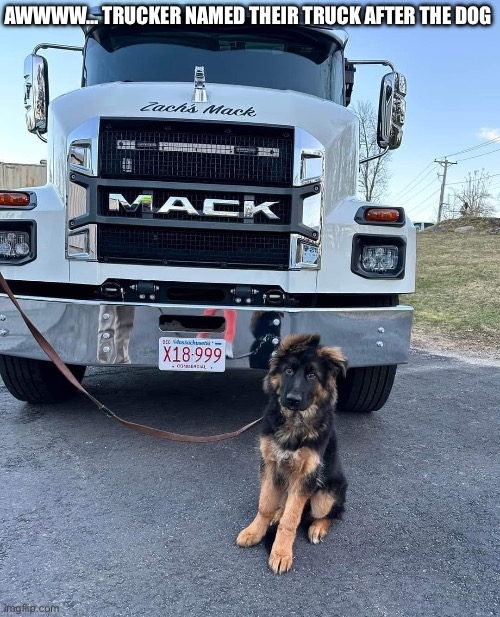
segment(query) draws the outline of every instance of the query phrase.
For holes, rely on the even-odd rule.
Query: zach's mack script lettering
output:
[[[140,108],[141,112],[151,111],[156,112],[168,112],[191,113],[197,113],[200,111],[195,104],[189,103],[184,103],[180,105],[165,105],[155,101],[150,101],[148,104]],[[211,115],[245,116],[253,117],[258,114],[252,106],[245,109],[228,107],[221,105],[210,105],[204,109],[201,113]]]

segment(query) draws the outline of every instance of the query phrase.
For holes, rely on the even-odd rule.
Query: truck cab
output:
[[[82,86],[49,102],[47,61],[35,51],[25,63],[25,101],[28,130],[47,140],[48,182],[44,187],[0,193],[0,268],[26,311],[78,378],[83,378],[86,366],[155,366],[164,370],[221,371],[239,368],[265,369],[284,335],[295,333],[320,333],[322,344],[341,346],[349,361],[349,372],[340,385],[340,408],[368,412],[380,408],[389,396],[398,364],[407,361],[413,308],[399,304],[398,295],[415,290],[415,229],[402,209],[366,202],[357,198],[359,160],[359,121],[348,107],[356,64],[381,63],[393,69],[382,79],[377,138],[381,156],[401,144],[407,82],[389,61],[347,60],[347,37],[344,31],[304,26],[139,27],[95,25],[85,28],[84,46],[70,49],[82,54]],[[6,296],[0,296],[0,315],[5,333],[0,338],[0,373],[11,393],[24,401],[49,402],[70,394],[56,369],[49,364]],[[20,239],[30,250],[22,255],[15,251]]]

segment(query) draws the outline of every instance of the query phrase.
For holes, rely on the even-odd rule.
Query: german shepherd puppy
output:
[[[347,484],[338,453],[333,413],[337,399],[336,377],[340,374],[346,375],[347,361],[340,349],[320,346],[320,335],[292,335],[285,338],[270,363],[270,369],[264,381],[264,389],[269,395],[269,402],[265,412],[260,442],[261,460],[261,488],[257,515],[251,524],[237,536],[237,546],[250,547],[260,542],[271,524],[277,524],[277,531],[270,555],[269,566],[276,573],[286,573],[292,566],[294,539],[305,508],[309,504],[312,521],[308,529],[309,539],[314,545],[325,539],[332,519],[341,517],[344,507]]]

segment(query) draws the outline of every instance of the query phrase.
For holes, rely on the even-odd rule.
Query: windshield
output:
[[[86,42],[83,81],[83,85],[87,86],[115,81],[150,82],[193,82],[195,66],[204,66],[207,83],[233,84],[296,91],[343,103],[343,61],[339,44],[323,33],[307,31],[301,28],[259,28],[255,26],[196,28],[119,27],[97,27],[90,34]]]

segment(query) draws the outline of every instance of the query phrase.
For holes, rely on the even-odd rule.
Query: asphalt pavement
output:
[[[268,568],[265,544],[247,550],[235,547],[236,534],[255,516],[258,494],[258,427],[233,440],[212,444],[186,444],[166,442],[129,431],[100,413],[81,395],[66,404],[43,407],[20,403],[0,385],[0,613],[9,607],[57,606],[60,617],[185,616],[312,616],[347,617],[487,616],[500,614],[500,368],[412,352],[410,364],[400,367],[393,393],[385,408],[371,415],[337,414],[337,423],[344,464],[350,482],[345,520],[334,525],[326,541],[316,547],[308,542],[304,528],[297,535],[293,570],[277,577]],[[91,369],[84,383],[93,393],[125,418],[177,432],[203,434],[229,431],[259,416],[265,403],[261,372],[235,372],[224,375],[170,374],[151,369]]]

